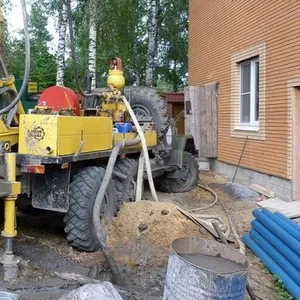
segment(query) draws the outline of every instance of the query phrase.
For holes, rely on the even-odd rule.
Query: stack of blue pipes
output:
[[[256,254],[268,269],[272,273],[282,281],[285,287],[295,299],[300,299],[300,226],[296,223],[278,212],[273,213],[267,209],[257,209],[252,212],[255,220],[251,222],[252,227],[251,231],[242,238],[244,243]]]

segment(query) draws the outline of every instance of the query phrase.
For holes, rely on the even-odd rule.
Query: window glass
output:
[[[250,101],[250,94],[245,94],[241,96],[241,122],[244,123],[249,123],[250,121],[250,112],[251,108]]]
[[[250,93],[251,77],[251,62],[246,62],[248,63],[243,63],[241,69],[241,79],[242,83],[241,90],[242,93]]]

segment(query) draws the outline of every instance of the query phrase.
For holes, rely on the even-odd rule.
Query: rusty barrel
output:
[[[240,300],[244,300],[245,291],[249,268],[249,263],[244,255],[226,245],[221,244],[215,241],[198,239],[193,237],[188,237],[175,240],[172,244],[168,264],[163,300],[219,300],[223,299]]]

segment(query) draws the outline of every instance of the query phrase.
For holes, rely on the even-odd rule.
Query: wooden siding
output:
[[[231,63],[233,55],[261,45],[265,46],[265,130],[263,139],[249,139],[243,157],[241,166],[285,178],[290,178],[291,158],[291,112],[288,86],[290,81],[300,77],[300,0],[246,0],[234,1],[204,0],[190,0],[190,24],[189,61],[189,85],[195,86],[214,81],[219,82],[218,111],[219,126],[218,131],[218,142],[219,146],[218,155],[219,160],[233,164],[237,164],[245,138],[232,136],[232,107],[231,94],[232,90],[231,75],[232,70]]]

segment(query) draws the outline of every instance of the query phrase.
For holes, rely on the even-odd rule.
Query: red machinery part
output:
[[[59,111],[62,109],[74,109],[75,115],[79,116],[80,114],[80,109],[78,96],[75,93],[75,92],[70,89],[66,87],[60,86],[53,86],[48,88],[40,95],[40,96],[38,100],[38,106],[44,106],[51,107],[55,111]]]
[[[121,71],[123,70],[123,64],[121,59],[117,57],[113,58],[110,62],[110,66],[108,67],[112,70],[115,69]]]

